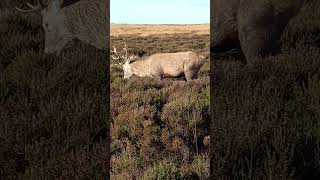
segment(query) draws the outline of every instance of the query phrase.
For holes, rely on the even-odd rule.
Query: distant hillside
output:
[[[191,33],[195,35],[209,35],[210,33],[210,25],[208,24],[159,24],[155,25],[151,24],[119,24],[111,23],[111,27],[110,25],[111,31],[111,36],[128,36],[132,35],[143,36],[155,35],[174,34],[186,34]]]

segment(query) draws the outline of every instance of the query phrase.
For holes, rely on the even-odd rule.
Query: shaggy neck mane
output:
[[[139,60],[132,63],[130,65],[133,75],[134,74],[141,77],[148,76],[150,74],[149,69],[149,62],[145,59],[143,60]]]

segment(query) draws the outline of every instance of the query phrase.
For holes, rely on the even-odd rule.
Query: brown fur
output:
[[[216,52],[222,52],[234,48],[241,47],[248,63],[258,57],[262,57],[279,51],[279,41],[284,29],[289,22],[299,11],[307,0],[214,0],[213,4],[211,21],[212,25],[211,34],[211,51]]]

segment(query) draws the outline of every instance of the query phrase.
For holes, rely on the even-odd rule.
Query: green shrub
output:
[[[202,154],[198,156],[197,157],[196,155],[191,164],[182,165],[180,170],[183,177],[186,177],[193,173],[197,175],[200,179],[205,179],[209,176],[210,172],[209,173],[210,166],[208,154]]]
[[[162,161],[164,162],[160,162],[152,167],[146,170],[142,178],[144,180],[177,180],[182,179],[182,176],[181,176],[177,167],[174,163],[170,162]]]

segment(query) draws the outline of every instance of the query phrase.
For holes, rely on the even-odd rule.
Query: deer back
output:
[[[64,10],[66,17],[65,25],[71,34],[75,37],[100,49],[105,49],[107,45],[107,28],[108,20],[107,13],[106,4],[104,0],[94,0],[92,1],[81,1],[79,2],[64,8]]]

